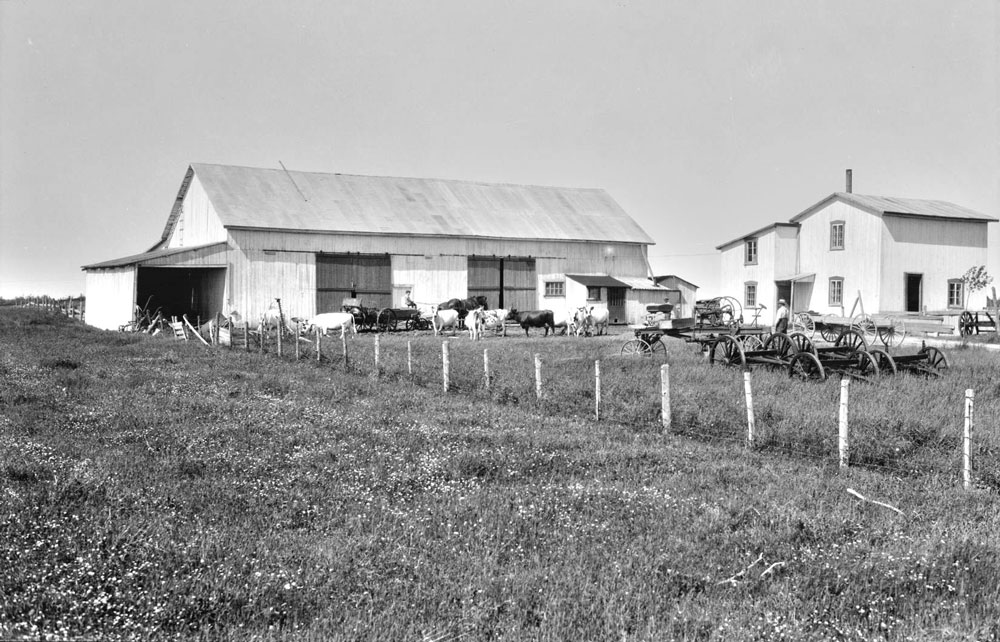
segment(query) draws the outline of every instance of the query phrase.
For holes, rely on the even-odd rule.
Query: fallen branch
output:
[[[787,562],[782,561],[780,562],[776,562],[770,565],[766,570],[761,573],[760,577],[762,578],[773,572],[776,568],[784,566]]]
[[[869,499],[865,497],[856,491],[850,488],[847,488],[846,491],[850,494],[854,496],[863,501],[875,504],[889,509],[901,515],[905,515],[902,511],[895,507],[885,503],[874,500]]]
[[[729,583],[734,585],[737,583],[737,579],[742,577],[748,573],[753,568],[763,560],[763,553],[758,558],[745,569],[726,579],[717,582],[718,585]]]

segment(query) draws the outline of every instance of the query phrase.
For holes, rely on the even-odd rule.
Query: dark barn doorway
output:
[[[905,310],[908,312],[920,312],[922,308],[922,274],[912,273],[904,273],[905,285]]]
[[[149,310],[150,314],[155,314],[158,309],[165,318],[187,316],[191,323],[196,323],[198,319],[208,319],[223,311],[226,268],[150,267],[140,267],[138,271],[136,305]]]

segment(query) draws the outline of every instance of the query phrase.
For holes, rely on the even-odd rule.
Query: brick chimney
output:
[[[846,193],[852,193],[852,170],[847,168],[846,173]]]

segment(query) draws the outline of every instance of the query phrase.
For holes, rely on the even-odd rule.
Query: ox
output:
[[[357,332],[357,328],[354,321],[354,316],[348,312],[331,312],[318,314],[307,321],[307,332],[310,333],[320,330],[325,337],[329,331],[340,329],[342,339],[349,328],[356,336]]]
[[[484,308],[478,307],[469,311],[466,317],[465,322],[466,327],[472,340],[480,340],[482,337],[482,332],[484,328],[485,312]]]
[[[577,335],[583,332],[589,335],[592,333],[599,335],[607,333],[610,314],[608,308],[601,306],[580,307],[575,311],[574,318]]]
[[[553,311],[553,322],[554,328],[556,327],[561,328],[560,334],[565,335],[570,328],[574,321],[574,311],[567,309],[561,309]]]
[[[555,335],[555,329],[553,317],[553,312],[549,310],[523,311],[511,310],[510,317],[524,329],[526,336],[529,336],[529,328],[544,328],[545,332],[544,336],[548,335],[550,328]]]
[[[444,331],[445,329],[450,328],[454,336],[459,323],[459,313],[457,310],[449,309],[444,310],[440,309],[435,312],[431,320],[435,336]]]
[[[485,310],[483,314],[483,328],[489,330],[494,330],[494,334],[501,334],[506,337],[506,322],[510,314],[510,310],[504,309],[495,309],[493,310]]]

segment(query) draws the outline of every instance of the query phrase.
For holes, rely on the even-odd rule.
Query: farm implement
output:
[[[411,330],[431,330],[430,321],[422,316],[420,310],[413,308],[373,308],[364,306],[359,298],[345,298],[342,304],[342,310],[351,314],[354,318],[355,325],[359,331],[366,331],[388,332],[400,329]]]

